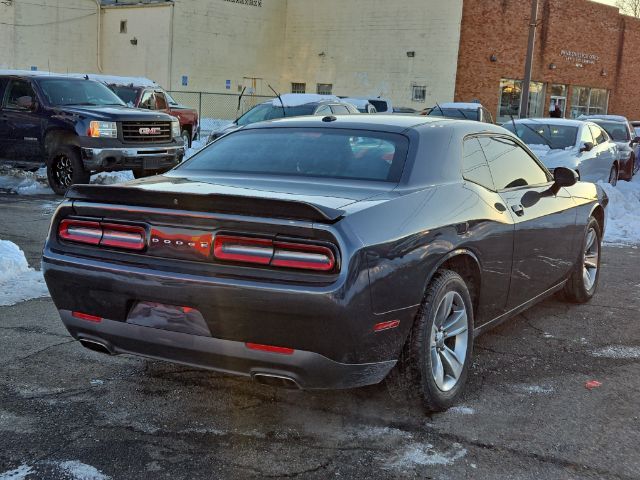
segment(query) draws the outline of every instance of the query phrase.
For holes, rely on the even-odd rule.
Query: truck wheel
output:
[[[47,172],[48,182],[53,191],[58,195],[64,195],[70,186],[77,184],[82,184],[89,183],[90,179],[90,172],[85,171],[79,152],[74,148],[70,146],[58,146],[52,151],[47,163]]]
[[[186,148],[191,148],[191,136],[188,130],[183,130],[181,134],[185,147]]]
[[[400,400],[419,401],[427,411],[443,411],[455,404],[463,390],[472,360],[473,334],[473,308],[468,288],[464,280],[455,271],[441,270],[436,275],[428,287],[424,299],[396,368],[391,373],[387,380],[387,385],[393,398],[400,394]]]

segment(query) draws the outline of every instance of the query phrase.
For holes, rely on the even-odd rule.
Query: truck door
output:
[[[30,82],[22,79],[13,79],[8,82],[5,92],[0,113],[0,132],[4,141],[4,154],[8,159],[20,162],[36,162],[40,163],[45,160],[39,157],[40,151],[41,119],[38,113],[39,107],[36,94]]]

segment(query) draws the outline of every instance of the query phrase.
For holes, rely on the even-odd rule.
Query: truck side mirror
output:
[[[594,144],[591,142],[585,142],[581,148],[580,147],[580,152],[587,152],[591,151],[594,147]]]

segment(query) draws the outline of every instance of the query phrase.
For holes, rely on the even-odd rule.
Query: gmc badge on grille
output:
[[[161,133],[161,129],[158,127],[141,127],[143,128],[139,128],[139,133],[142,135],[157,135]]]

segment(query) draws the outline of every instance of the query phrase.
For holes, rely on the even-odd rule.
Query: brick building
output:
[[[640,20],[620,14],[617,8],[587,0],[540,0],[530,99],[530,116],[548,116],[550,107],[557,103],[567,119],[585,113],[607,113],[620,114],[635,119],[640,119],[640,98],[636,86],[640,78],[640,70],[635,65],[640,46]],[[455,97],[457,101],[478,100],[502,121],[508,121],[509,114],[518,117],[521,89],[524,72],[531,4],[530,0],[464,0]]]

